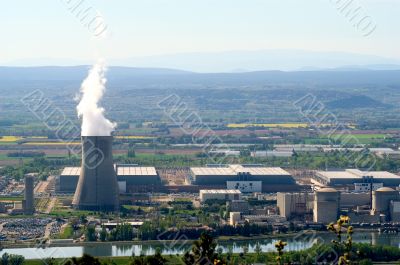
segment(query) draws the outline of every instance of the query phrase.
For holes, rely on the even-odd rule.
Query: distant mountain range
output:
[[[400,86],[400,70],[345,70],[295,71],[291,72],[275,71],[260,71],[240,73],[197,73],[179,70],[156,68],[108,67],[107,78],[111,84],[119,86],[128,84],[131,87],[141,87],[154,85],[168,87],[185,87],[189,88],[213,86],[215,87],[226,86],[247,86],[252,85],[263,87],[266,85],[289,85],[300,86],[307,85],[311,87],[322,85],[327,88],[337,85],[346,86],[346,87],[355,85],[362,86],[366,85],[381,86]],[[75,83],[82,82],[91,66],[85,66],[57,67],[49,66],[47,67],[0,67],[0,79],[2,84],[9,82],[38,81],[72,81]]]
[[[214,52],[198,52],[136,57],[117,59],[108,59],[107,64],[114,66],[120,66],[144,68],[156,68],[179,69],[195,72],[208,73],[231,73],[275,70],[288,71],[335,71],[382,70],[400,70],[400,59],[387,58],[378,56],[344,52],[322,52],[298,50],[259,50],[257,51],[236,51]],[[40,58],[34,59],[18,60],[6,63],[0,63],[0,65],[15,66],[32,66],[55,65],[69,66],[76,65],[89,65],[93,62],[86,60],[56,59],[54,58]]]
[[[341,99],[334,100],[327,103],[326,104],[327,107],[331,109],[347,109],[349,110],[359,108],[387,108],[392,107],[391,105],[382,103],[383,102],[378,101],[367,96],[361,95],[354,95]]]

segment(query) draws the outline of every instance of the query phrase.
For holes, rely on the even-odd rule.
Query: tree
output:
[[[16,255],[12,254],[4,253],[1,258],[0,264],[3,265],[21,265],[24,263],[25,259],[24,257],[20,255]]]
[[[288,243],[281,241],[283,240],[279,240],[275,245],[275,247],[278,253],[278,256],[276,258],[277,262],[279,265],[282,264],[282,260],[283,252],[284,249],[287,244]]]
[[[129,147],[127,154],[128,158],[135,158],[136,157],[135,150],[131,147]]]
[[[85,235],[86,241],[96,241],[97,239],[95,231],[95,227],[93,226],[89,226],[86,228]]]
[[[256,259],[255,261],[257,262],[260,262],[262,251],[262,249],[258,241],[255,247]]]
[[[198,240],[193,243],[191,251],[184,254],[183,261],[186,265],[197,265],[214,264],[224,264],[224,261],[215,253],[216,245],[213,238],[207,233],[203,233]]]
[[[101,263],[99,259],[94,257],[87,254],[82,254],[84,255],[80,258],[75,258],[75,257],[68,261],[63,264],[67,265],[101,265]]]
[[[346,265],[351,263],[351,256],[352,244],[353,244],[352,240],[353,228],[350,224],[350,218],[347,216],[339,216],[341,217],[337,220],[336,224],[332,223],[329,224],[327,228],[330,231],[334,232],[337,236],[337,240],[333,240],[332,243],[339,249],[344,249],[344,251],[343,255],[339,257],[338,265]],[[342,237],[343,229],[347,232],[347,237],[345,241],[342,241]]]
[[[107,232],[105,227],[103,226],[101,231],[100,234],[100,239],[102,242],[106,241],[107,236]]]

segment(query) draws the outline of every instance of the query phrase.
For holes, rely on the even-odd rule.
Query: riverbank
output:
[[[160,245],[164,246],[171,245],[191,245],[194,240],[188,240],[179,239],[175,240],[142,240],[122,241],[90,242],[83,241],[75,242],[58,242],[50,239],[50,242],[42,243],[32,241],[16,242],[10,242],[4,241],[0,244],[2,249],[19,248],[39,248],[62,247],[85,247],[108,246],[116,245],[125,246],[139,245],[146,246],[156,246]],[[312,235],[317,236],[326,235],[330,233],[326,231],[304,230],[306,231],[292,232],[281,234],[273,234],[253,236],[249,237],[239,236],[220,236],[215,240],[220,244],[249,241],[255,241],[269,239],[276,239],[295,238],[301,236],[307,237]],[[359,228],[354,230],[357,232],[366,233],[371,232],[377,232],[377,229],[369,229]]]
[[[141,240],[123,241],[89,242],[85,241],[73,242],[58,242],[50,239],[50,242],[42,243],[30,241],[18,242],[11,242],[3,241],[1,244],[1,248],[5,249],[12,248],[41,248],[54,247],[89,246],[89,247],[106,245],[113,245],[117,244],[122,246],[125,245],[170,245],[174,244],[185,245],[190,245],[196,240],[188,240],[178,239],[176,240]],[[252,240],[275,239],[282,239],[294,237],[302,235],[306,236],[314,234],[326,234],[329,232],[323,231],[306,230],[306,231],[295,232],[282,234],[273,234],[253,236],[249,237],[239,236],[221,236],[215,239],[219,243],[226,243],[246,241]]]

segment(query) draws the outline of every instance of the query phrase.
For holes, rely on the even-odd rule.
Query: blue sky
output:
[[[80,60],[91,60],[99,56],[107,58],[118,58],[187,52],[229,51],[234,50],[297,49],[315,51],[341,51],[362,53],[400,59],[400,38],[398,30],[400,23],[400,0],[362,0],[356,1],[366,15],[370,16],[377,25],[376,29],[369,37],[363,37],[337,9],[334,2],[346,0],[188,0],[83,0],[85,6],[92,7],[100,12],[109,30],[105,38],[96,38],[68,9],[68,1],[74,2],[79,0],[42,0],[38,1],[20,0],[2,1],[0,9],[1,24],[0,28],[1,40],[1,50],[0,65],[21,59],[42,58],[64,58]]]

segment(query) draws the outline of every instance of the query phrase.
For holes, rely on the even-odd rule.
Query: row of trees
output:
[[[94,226],[87,226],[85,232],[85,237],[87,241],[98,241],[96,240],[105,241],[130,241],[134,239],[134,232],[132,226],[129,224],[123,223],[118,225],[113,229],[109,232],[107,232],[106,228],[102,226],[102,230],[97,234]]]

